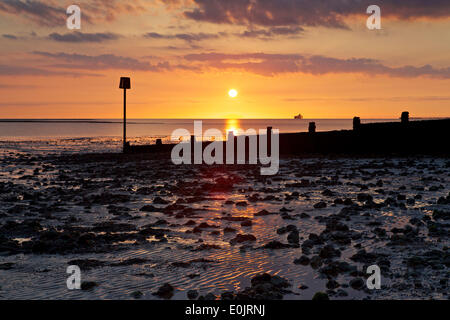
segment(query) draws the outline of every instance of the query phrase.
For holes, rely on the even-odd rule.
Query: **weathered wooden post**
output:
[[[131,89],[131,81],[129,77],[121,77],[120,79],[120,83],[119,88],[124,90],[123,107],[123,151],[124,153],[128,150],[128,145],[126,141],[126,91],[127,89]]]
[[[402,112],[401,117],[401,123],[403,124],[407,124],[409,121],[409,112],[405,111],[406,112]]]
[[[354,131],[358,131],[360,129],[361,125],[361,121],[360,117],[354,117],[353,120],[353,129]]]
[[[311,133],[315,133],[316,131],[316,126],[315,122],[310,122],[309,125],[308,132]]]

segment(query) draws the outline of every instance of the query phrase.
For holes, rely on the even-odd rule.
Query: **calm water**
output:
[[[0,120],[0,140],[39,140],[65,138],[87,138],[116,137],[118,138],[122,136],[122,122],[118,119],[64,120],[26,120]],[[225,134],[227,130],[240,129],[246,130],[251,128],[256,130],[264,129],[271,125],[274,129],[279,129],[281,133],[307,131],[309,122],[313,121],[316,122],[317,131],[326,131],[352,128],[352,119],[318,119],[292,120],[288,119],[230,120],[221,119],[215,120],[203,120],[203,130],[214,128],[219,129]],[[193,124],[194,120],[180,119],[128,119],[127,134],[130,138],[146,137],[157,138],[168,138],[175,129],[182,128],[186,129],[193,133]],[[362,123],[374,122],[399,121],[390,119],[363,119]]]

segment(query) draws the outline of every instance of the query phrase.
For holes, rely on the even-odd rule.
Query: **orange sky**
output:
[[[396,7],[395,2],[388,1],[384,11],[382,6],[382,30],[366,29],[367,13],[348,8],[348,14],[337,15],[325,8],[315,8],[319,15],[313,19],[306,14],[304,1],[274,1],[272,6],[264,7],[269,1],[254,1],[254,8],[241,7],[239,2],[231,0],[217,10],[212,10],[208,0],[162,1],[129,1],[126,7],[122,1],[81,0],[82,28],[78,32],[65,28],[65,1],[38,1],[42,6],[28,7],[0,4],[0,70],[1,118],[120,118],[122,93],[118,86],[120,76],[132,76],[132,88],[128,96],[128,117],[134,118],[291,118],[300,112],[307,118],[350,118],[357,115],[364,118],[394,118],[407,109],[413,117],[450,117],[450,13],[442,14],[443,8],[429,6],[426,14],[422,14],[419,8]],[[234,100],[228,96],[228,91],[233,88],[240,93]],[[294,3],[289,9],[280,5]]]

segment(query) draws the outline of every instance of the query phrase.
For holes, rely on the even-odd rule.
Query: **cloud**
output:
[[[280,27],[260,28],[256,29],[254,28],[231,34],[226,32],[210,33],[189,33],[167,34],[163,34],[155,32],[150,32],[145,34],[144,37],[148,39],[156,39],[175,40],[173,39],[183,40],[189,43],[198,42],[206,40],[211,40],[223,38],[227,37],[232,36],[243,38],[253,38],[267,40],[282,36],[296,36],[303,33],[304,29],[300,27],[296,26],[289,26],[285,27]]]
[[[72,54],[60,52],[61,53],[54,53],[35,51],[33,54],[47,59],[57,61],[51,67],[56,68],[86,70],[122,70],[152,72],[160,72],[176,70],[196,70],[196,67],[185,65],[173,65],[166,61],[162,61],[154,63],[150,63],[146,61],[142,61],[134,58],[129,57],[119,56],[112,54],[92,55]]]
[[[236,36],[246,38],[257,38],[267,40],[269,40],[275,37],[284,36],[297,36],[303,33],[304,29],[298,26],[283,26],[279,27],[273,27],[262,29],[252,29],[244,31],[240,33],[235,34]]]
[[[358,15],[366,15],[366,8],[374,2],[369,0],[266,0],[192,0],[196,7],[184,11],[184,15],[188,18],[197,21],[225,24],[255,25],[266,26],[323,26],[333,28],[348,28],[344,20],[348,17]],[[405,20],[413,20],[419,18],[437,19],[450,17],[450,2],[446,0],[436,0],[432,1],[426,0],[403,1],[395,0],[384,0],[379,3],[383,16]]]
[[[4,0],[0,2],[0,12],[1,12],[22,17],[43,26],[51,27],[60,25],[61,26],[65,25],[66,14],[64,9],[60,6],[56,6],[54,1],[46,1],[49,3],[47,4],[41,1],[25,0],[24,1],[18,0]]]
[[[8,39],[13,40],[17,40],[18,38],[18,37],[13,35],[7,34],[3,34],[2,37]]]
[[[381,61],[367,58],[356,58],[342,59],[318,55],[296,54],[252,53],[233,54],[212,52],[187,54],[181,57],[173,57],[166,60],[156,57],[143,58],[139,59],[111,54],[91,55],[68,53],[61,52],[55,53],[36,51],[31,54],[44,58],[50,70],[121,70],[151,72],[163,72],[179,70],[187,70],[195,72],[204,72],[213,70],[246,72],[269,77],[285,74],[308,74],[318,76],[332,74],[362,74],[368,76],[383,76],[403,78],[410,78],[425,77],[439,79],[450,79],[450,67],[444,68],[437,68],[430,65],[418,66],[401,66],[397,67],[385,65]],[[19,69],[9,73],[22,74],[37,74],[54,72],[58,73],[67,71],[46,71],[39,69],[27,68],[23,70]],[[0,67],[0,74],[7,74],[9,70],[4,67],[3,71]],[[177,63],[169,62],[175,58]]]
[[[87,76],[99,76],[98,74],[73,72],[61,71],[50,70],[39,68],[22,66],[8,65],[0,65],[0,76],[70,76],[74,77]]]
[[[215,34],[209,33],[181,33],[170,35],[157,33],[155,32],[149,32],[144,35],[145,38],[154,39],[176,39],[183,40],[190,43],[199,41],[217,39],[223,36],[225,36],[228,34],[224,33],[219,33]]]
[[[69,5],[74,4],[73,1],[67,0],[2,0],[0,3],[0,13],[4,13],[22,18],[42,26],[49,27],[61,27],[65,26],[67,17],[66,11]],[[79,5],[82,11],[82,19],[83,23],[95,24],[100,22],[109,21],[114,21],[123,15],[138,14],[145,12],[150,4],[146,1],[138,0],[131,0],[127,1],[117,0],[80,0],[75,4]]]
[[[120,36],[114,33],[92,33],[72,32],[74,33],[61,34],[57,33],[53,33],[49,35],[49,39],[60,42],[70,42],[74,43],[89,42],[98,43],[111,40],[115,40],[120,38]]]
[[[450,101],[450,96],[406,96],[400,97],[401,96],[397,97],[330,97],[326,98],[322,97],[300,98],[287,98],[282,101],[289,102],[307,102],[314,101],[318,102],[341,101],[353,102],[376,101],[399,102],[424,101]]]
[[[138,15],[143,13],[147,11],[148,7],[153,5],[152,1],[144,0],[129,0],[125,1],[121,0],[82,0],[78,3],[82,9],[83,14],[86,15],[87,14],[90,18],[90,23],[94,24],[97,23],[93,20],[108,21],[116,21],[119,17],[129,15]]]
[[[424,76],[441,79],[450,79],[450,68],[435,68],[429,65],[421,66],[420,67],[412,66],[390,67],[383,64],[378,60],[363,58],[340,59],[316,55],[288,54],[274,54],[258,53],[236,54],[210,53],[201,53],[199,54],[189,54],[184,57],[187,61],[200,64],[206,67],[222,70],[239,70],[266,76],[273,76],[286,73],[302,73],[316,75],[321,75],[337,73],[342,74],[358,73],[369,75],[386,75],[392,77],[411,78]]]
[[[155,65],[151,65],[150,63],[138,60],[133,58],[114,55],[115,54],[105,54],[93,56],[80,54],[70,54],[61,52],[59,53],[53,53],[36,51],[33,54],[65,63],[54,65],[54,66],[62,68],[79,69],[104,70],[111,69],[118,69],[148,71],[150,70],[157,71],[165,68],[166,63],[162,63]]]

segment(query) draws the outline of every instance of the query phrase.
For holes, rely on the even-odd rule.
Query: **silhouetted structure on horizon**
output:
[[[280,155],[325,154],[358,154],[363,155],[404,154],[408,155],[421,154],[450,154],[449,149],[446,142],[450,127],[450,119],[409,121],[409,112],[402,112],[401,122],[370,123],[362,124],[359,117],[353,118],[353,130],[340,130],[324,132],[316,132],[316,126],[314,122],[310,123],[308,132],[290,133],[281,133],[279,138],[280,146]],[[128,146],[123,150],[127,153],[164,152],[170,153],[174,144],[164,144],[159,140],[156,145],[136,146]],[[248,156],[248,137],[246,137],[246,153]],[[211,142],[203,142],[204,149]],[[226,154],[226,145],[224,141],[224,154]],[[271,127],[267,131],[270,138]],[[194,136],[190,140],[195,141]]]

